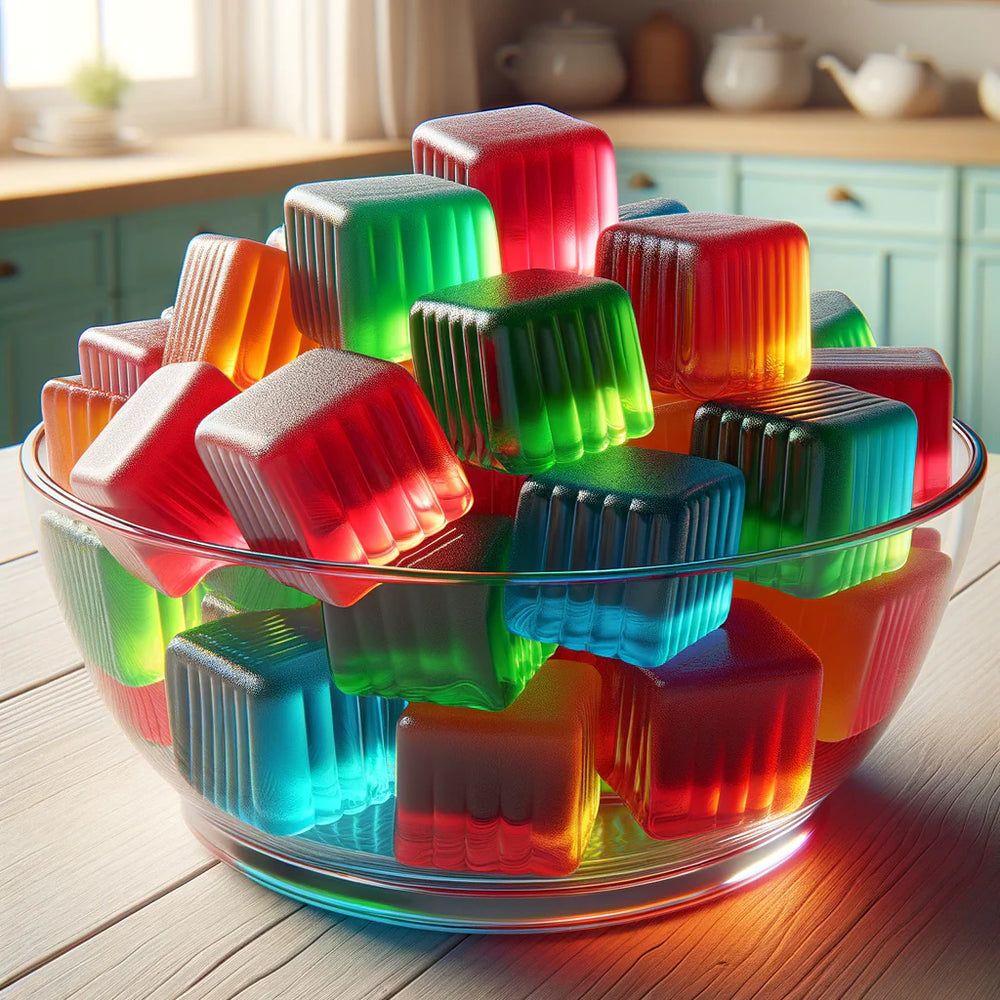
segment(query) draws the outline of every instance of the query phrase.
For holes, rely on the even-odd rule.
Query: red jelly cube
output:
[[[145,741],[171,747],[171,736],[167,712],[165,685],[163,680],[138,687],[124,685],[100,669],[93,668],[88,671],[103,700],[126,733],[138,733]]]
[[[499,234],[502,269],[505,273],[531,268],[547,268],[593,274],[595,244],[601,230],[619,219],[614,149],[607,135],[595,126],[543,106],[531,105],[443,117],[422,123],[412,134],[414,171],[466,184],[484,193],[492,204]]]
[[[623,222],[605,229],[598,240],[596,273],[624,285],[632,299],[651,388],[664,392],[678,392],[701,399],[772,389],[801,381],[808,376],[811,347],[808,243],[804,230],[790,222],[711,213],[688,213]]]
[[[589,839],[599,803],[599,784],[594,759],[600,680],[595,670],[586,663],[550,660],[541,667],[513,704],[501,712],[411,702],[397,724],[397,790],[394,855],[403,864],[458,870],[560,876],[575,870]]]
[[[87,329],[80,337],[78,344],[81,377],[85,385],[123,396],[128,397],[155,371],[162,366],[164,349],[170,325],[168,319],[158,318]]]
[[[462,468],[467,478],[474,498],[473,509],[480,514],[497,514],[515,517],[521,487],[529,476],[511,474],[497,470],[484,468],[472,462],[462,462]]]
[[[195,428],[205,415],[237,395],[237,388],[217,368],[201,361],[165,366],[147,378],[77,462],[70,477],[72,491],[83,500],[130,522],[170,534],[237,547],[246,547],[242,535],[195,451]],[[126,571],[171,597],[184,595],[220,562],[130,539],[97,526],[97,534]]]
[[[808,789],[816,734],[822,676],[819,658],[773,615],[751,601],[734,600],[727,622],[656,669],[639,668],[614,660],[598,658],[595,662],[602,679],[601,714],[602,750],[597,763],[602,775],[625,802],[643,829],[653,838],[668,839],[792,812],[802,803]]]
[[[931,348],[889,347],[813,349],[810,380],[821,380],[843,384],[865,392],[903,402],[914,411],[917,421],[917,446],[914,479],[913,502],[919,504],[939,494],[951,484],[951,436],[953,397],[952,377],[941,356]]]
[[[384,565],[468,511],[473,497],[460,466],[416,381],[399,365],[347,351],[319,347],[266,377],[208,416],[197,430],[197,449],[247,539],[260,550],[345,563]],[[369,582],[288,571],[273,572],[275,579],[341,607],[353,603],[374,586]]]

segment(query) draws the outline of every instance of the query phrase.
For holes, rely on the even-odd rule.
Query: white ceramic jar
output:
[[[978,96],[980,107],[987,116],[996,121],[1000,122],[1000,70],[994,69],[987,69],[980,78],[978,84]]]
[[[765,29],[761,18],[755,18],[751,26],[717,34],[702,79],[703,90],[708,101],[715,107],[723,111],[742,112],[791,109],[802,106],[808,99],[811,90],[812,73],[803,51],[806,40],[800,36]]]

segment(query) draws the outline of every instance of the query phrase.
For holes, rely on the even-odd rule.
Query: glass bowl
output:
[[[179,792],[188,826],[213,854],[260,883],[303,902],[361,917],[423,928],[464,931],[535,931],[601,927],[708,899],[757,879],[794,854],[811,836],[811,819],[822,800],[849,776],[880,738],[913,682],[942,617],[970,544],[986,468],[985,448],[977,435],[957,419],[952,426],[952,486],[902,517],[868,530],[818,542],[727,559],[628,570],[512,575],[348,566],[240,550],[173,537],[121,520],[83,503],[56,484],[47,472],[44,433],[38,426],[21,446],[21,461],[29,510],[47,570],[64,615],[99,694],[133,744]],[[389,588],[415,587],[444,610],[452,594],[515,586],[562,597],[596,592],[594,588],[647,588],[651,600],[671,581],[705,582],[715,574],[735,574],[735,595],[762,603],[818,653],[823,663],[823,694],[812,764],[795,799],[783,809],[746,809],[657,840],[645,834],[621,799],[602,782],[596,821],[577,869],[566,876],[506,875],[403,865],[392,855],[395,803],[390,783],[379,801],[291,836],[240,819],[236,807],[219,808],[182,777],[172,752],[163,673],[163,648],[176,632],[196,622],[208,599],[203,584],[181,599],[166,599],[133,580],[147,600],[130,585],[114,593],[100,593],[108,581],[53,543],[51,525],[78,532],[81,524],[145,550],[184,554],[220,566],[248,566],[341,579]],[[903,568],[828,597],[801,600],[760,584],[858,563],[898,546],[910,534],[910,553]],[[122,684],[105,661],[123,650],[148,673]],[[110,600],[125,611],[114,622],[113,651],[92,626]],[[709,735],[718,721],[698,715],[701,732]]]

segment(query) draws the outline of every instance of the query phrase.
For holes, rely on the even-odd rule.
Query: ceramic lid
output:
[[[794,49],[803,47],[806,39],[802,36],[764,28],[763,18],[758,16],[753,18],[750,26],[741,27],[718,33],[714,37],[716,43],[739,48],[754,49]]]
[[[614,31],[612,27],[595,22],[577,19],[575,11],[571,9],[564,9],[559,20],[539,23],[530,27],[527,31],[528,35],[538,40],[555,41],[584,41],[605,40],[614,36]]]

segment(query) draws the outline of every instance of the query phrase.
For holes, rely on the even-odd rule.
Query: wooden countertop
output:
[[[896,1000],[933,997],[989,1000],[996,995],[1000,884],[1000,679],[995,612],[1000,603],[1000,456],[994,456],[972,547],[957,589],[917,684],[880,743],[852,778],[824,803],[819,827],[796,859],[761,883],[701,907],[619,929],[574,934],[480,937],[398,929],[304,907],[253,884],[210,857],[184,828],[175,795],[123,737],[92,689],[55,606],[23,509],[14,448],[0,451],[0,849],[0,997],[4,1000],[230,998],[442,1000],[548,998],[782,998]]]

